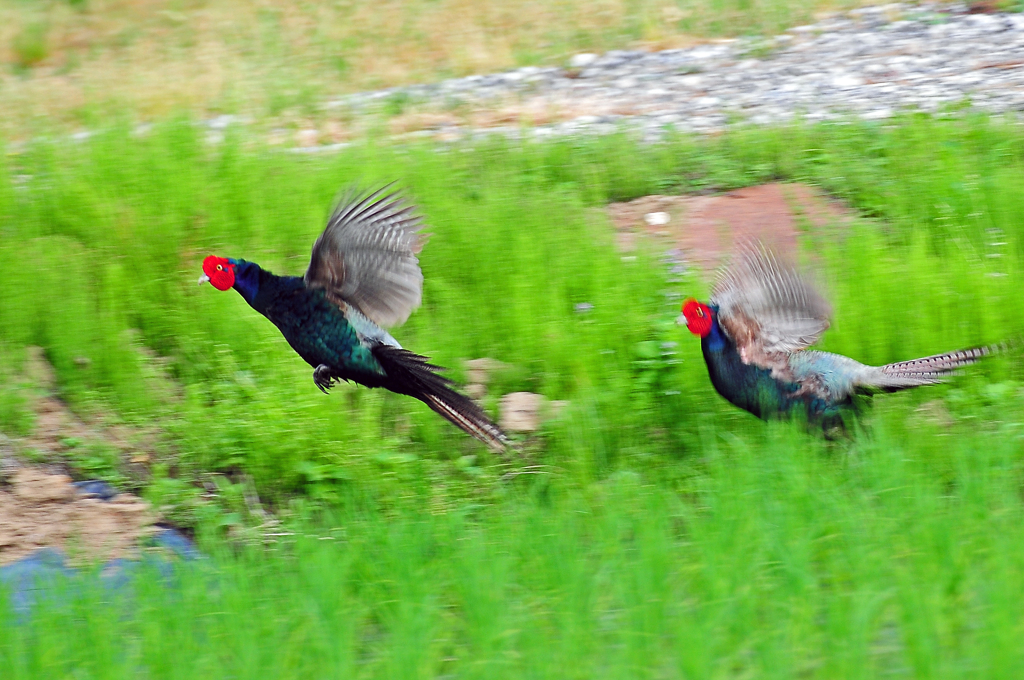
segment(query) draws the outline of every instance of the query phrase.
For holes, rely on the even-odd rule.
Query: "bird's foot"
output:
[[[329,389],[331,388],[335,380],[330,367],[324,364],[320,364],[314,371],[313,376],[314,383],[323,393],[327,394]]]

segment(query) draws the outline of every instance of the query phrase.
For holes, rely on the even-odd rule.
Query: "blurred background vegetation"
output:
[[[212,0],[8,0],[0,6],[0,130],[21,137],[38,134],[39,128],[59,123],[69,129],[95,128],[126,116],[149,122],[186,109],[194,115],[243,114],[266,126],[317,127],[332,115],[320,108],[325,100],[346,93],[534,65],[565,66],[571,54],[616,49],[660,49],[689,46],[701,41],[740,35],[771,35],[825,13],[871,3],[860,0],[508,0],[500,3],[469,0],[405,0],[312,2]],[[335,134],[345,136],[352,121],[333,113]]]

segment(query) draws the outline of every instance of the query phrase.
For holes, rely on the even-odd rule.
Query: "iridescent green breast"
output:
[[[275,281],[261,282],[260,290],[252,305],[274,323],[291,346],[307,363],[314,367],[324,364],[336,369],[339,374],[349,374],[357,378],[360,374],[383,375],[383,369],[357,331],[339,307],[328,299],[323,290],[307,288],[300,277],[274,277]]]

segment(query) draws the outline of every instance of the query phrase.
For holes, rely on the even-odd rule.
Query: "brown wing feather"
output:
[[[735,263],[726,270],[714,287],[711,298],[712,304],[717,305],[719,323],[734,341],[744,362],[781,372],[787,370],[789,354],[807,347],[816,342],[828,327],[831,310],[827,302],[795,269],[779,262],[775,255],[760,244],[747,244],[742,247]]]
[[[388,186],[365,195],[355,191],[349,191],[334,209],[323,232],[313,246],[310,264],[305,275],[306,285],[325,289],[330,297],[352,305],[378,325],[385,327],[402,324],[421,301],[423,278],[417,256],[425,242],[425,237],[417,232],[422,226],[422,220],[398,193],[387,193]]]

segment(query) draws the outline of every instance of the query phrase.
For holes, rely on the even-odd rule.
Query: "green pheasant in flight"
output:
[[[310,264],[303,276],[278,276],[247,260],[210,256],[205,259],[199,283],[209,282],[221,292],[234,288],[249,305],[272,321],[299,356],[314,368],[313,381],[325,394],[336,380],[352,381],[371,388],[382,388],[419,399],[447,420],[497,451],[504,451],[509,439],[471,399],[454,390],[451,384],[428,359],[403,348],[385,328],[403,323],[421,301],[423,277],[417,257],[426,239],[419,233],[422,223],[413,206],[385,188],[366,195],[350,192],[333,210],[326,227],[313,246]]]

